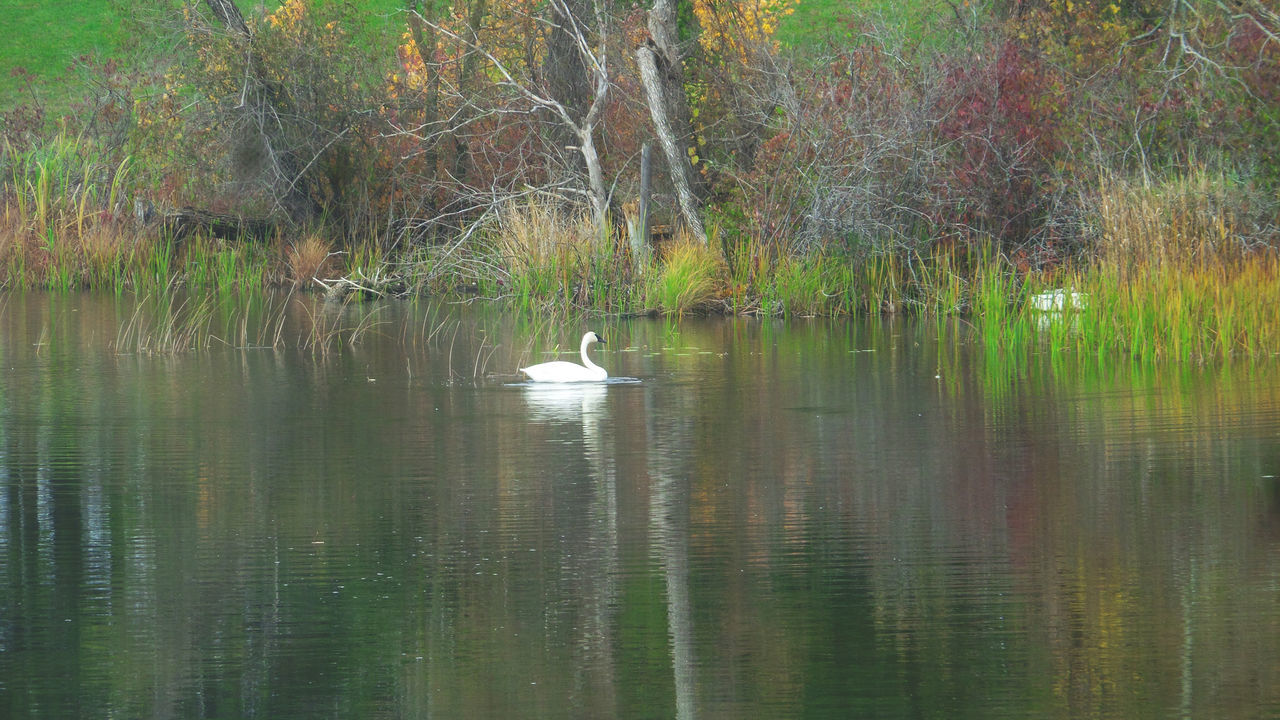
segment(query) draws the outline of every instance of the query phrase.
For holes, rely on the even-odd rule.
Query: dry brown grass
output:
[[[333,255],[329,244],[317,236],[312,235],[294,244],[287,252],[287,262],[291,279],[295,286],[309,287],[315,278],[323,278],[330,272]]]
[[[1238,208],[1240,197],[1223,177],[1199,171],[1158,184],[1140,184],[1111,180],[1102,182],[1095,204],[1100,226],[1098,256],[1104,263],[1117,267],[1154,267],[1196,265],[1238,260],[1244,255],[1256,230]]]
[[[110,276],[121,263],[128,244],[125,236],[118,224],[97,223],[87,227],[79,237],[81,253],[87,270],[91,277],[105,278]]]
[[[598,239],[598,233],[588,214],[566,215],[545,204],[531,204],[525,205],[512,205],[501,213],[493,242],[495,251],[505,264],[508,271],[514,275],[538,269],[553,267],[568,271],[577,268],[583,263]]]

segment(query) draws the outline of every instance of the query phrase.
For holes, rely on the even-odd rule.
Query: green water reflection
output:
[[[127,298],[8,296],[0,313],[0,717],[25,717],[996,718],[1266,718],[1280,714],[1280,377],[1271,365],[1180,369],[1119,365],[1032,352],[1018,355],[973,346],[962,328],[925,323],[722,320],[575,322],[566,330],[482,308],[388,304],[329,309],[307,297],[212,309],[207,349],[171,354],[140,349],[138,328],[164,328]],[[597,360],[623,381],[570,391],[526,387],[513,368],[567,350],[589,326],[609,339]]]

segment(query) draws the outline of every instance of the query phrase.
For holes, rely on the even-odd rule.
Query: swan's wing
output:
[[[519,369],[533,380],[539,382],[581,382],[598,381],[604,379],[588,368],[574,363],[563,361],[553,361]]]

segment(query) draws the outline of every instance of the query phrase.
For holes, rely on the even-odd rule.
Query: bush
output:
[[[665,312],[678,315],[708,310],[723,296],[726,282],[727,270],[723,260],[718,251],[686,234],[682,233],[663,253],[658,272],[651,275],[647,294],[649,305],[662,308]]]
[[[289,222],[300,223],[323,216],[343,237],[381,223],[376,200],[385,193],[385,177],[373,172],[383,155],[379,139],[383,130],[372,111],[382,104],[383,88],[377,64],[362,56],[348,29],[362,20],[347,5],[286,0],[276,11],[247,18],[248,36],[217,25],[192,4],[185,7],[185,37],[190,53],[164,76],[159,93],[138,103],[135,145],[145,163],[168,171],[159,184],[170,203],[195,205],[223,212],[283,215]]]

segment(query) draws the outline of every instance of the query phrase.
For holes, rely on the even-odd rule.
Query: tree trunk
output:
[[[406,0],[407,16],[411,34],[419,57],[428,76],[425,96],[423,100],[423,125],[429,132],[435,128],[439,115],[439,104],[440,68],[435,58],[437,36],[434,26],[424,22],[424,15],[434,21],[438,20],[443,11],[432,0],[428,0],[420,13],[418,9],[418,0]],[[439,138],[429,137],[424,149],[425,157],[424,163],[428,174],[427,181],[429,185],[434,185],[438,172],[437,164],[438,160]]]
[[[598,231],[603,232],[606,225],[609,201],[609,194],[605,186],[603,172],[599,156],[594,144],[594,124],[588,124],[579,131],[580,152],[587,168],[588,180],[593,213],[593,219]]]
[[[705,244],[706,236],[700,217],[701,202],[707,190],[689,161],[687,150],[693,139],[691,116],[684,90],[683,57],[678,47],[677,0],[655,0],[648,16],[649,42],[638,47],[636,52],[652,118],[668,166],[668,170],[685,224]]]
[[[480,54],[475,50],[479,44],[479,33],[489,6],[488,0],[472,0],[469,13],[467,31],[471,37],[467,38],[471,46],[467,49],[460,67],[457,83],[458,93],[464,101],[457,111],[457,120],[454,127],[465,127],[470,118],[473,106],[470,101],[471,86],[479,66]],[[456,181],[465,184],[471,166],[468,145],[461,133],[453,132],[454,153],[452,173]]]
[[[649,223],[649,212],[651,185],[652,144],[646,141],[642,146],[639,198],[638,203],[638,216],[636,220],[636,226],[630,239],[634,268],[639,271],[644,265],[650,242]]]
[[[545,80],[549,96],[561,103],[575,122],[581,123],[586,114],[591,97],[590,72],[577,45],[580,29],[574,25],[587,17],[585,0],[565,0],[551,3],[550,19],[552,23],[547,40],[546,54],[542,64],[542,74]],[[566,147],[576,143],[578,137],[565,124],[556,119],[550,131],[555,154],[567,158],[572,172],[581,172],[587,169],[581,165],[581,158],[565,151]]]
[[[639,47],[636,52],[642,80],[647,94],[650,112],[659,141],[667,161],[669,172],[683,219],[691,232],[703,243],[707,244],[707,237],[700,218],[700,204],[691,187],[692,167],[672,127],[665,100],[664,84],[658,70],[658,57],[653,46],[647,44]]]
[[[250,33],[242,14],[232,0],[206,0],[206,4],[222,24],[228,29],[237,33],[246,39],[250,38]]]

